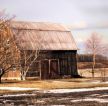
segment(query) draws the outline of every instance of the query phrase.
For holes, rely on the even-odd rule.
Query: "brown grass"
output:
[[[32,88],[39,88],[43,90],[44,89],[61,89],[59,88],[63,89],[76,88],[82,88],[101,87],[108,86],[108,84],[102,83],[89,83],[95,79],[91,79],[83,78],[81,79],[67,79],[53,80],[44,80],[40,81],[42,80],[36,81],[12,81],[8,82],[10,81],[5,82],[3,81],[4,82],[0,84],[0,87],[17,87]]]

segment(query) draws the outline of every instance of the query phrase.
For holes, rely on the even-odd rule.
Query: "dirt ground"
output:
[[[13,95],[12,94],[10,95],[6,94],[8,95],[0,95],[0,106],[50,106],[54,105],[71,106],[108,106],[108,90],[100,90],[96,91],[91,91],[83,92],[77,93],[79,92],[69,93],[42,93],[35,91],[29,92],[25,94],[26,93]]]

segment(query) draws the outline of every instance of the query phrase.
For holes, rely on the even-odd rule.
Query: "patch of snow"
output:
[[[13,97],[26,96],[35,96],[37,94],[14,94],[16,95],[12,94],[14,95],[10,94],[8,95],[7,93],[6,95],[0,96],[1,97]]]
[[[100,94],[93,94],[89,96],[93,97],[96,96],[100,96]]]
[[[7,90],[18,91],[16,90],[20,91],[33,90],[39,90],[39,88],[28,88],[16,87],[0,87],[0,90]]]
[[[53,106],[59,106],[57,105],[50,105]],[[65,105],[58,105],[61,106],[67,106]]]
[[[108,103],[108,99],[104,99],[94,98],[87,98],[83,99],[71,100],[71,102],[76,102],[89,101],[93,101],[101,103]]]
[[[103,90],[108,90],[108,87],[96,87],[94,88],[88,88],[74,89],[58,89],[48,90],[44,90],[43,93],[67,93],[80,92],[92,91]]]
[[[41,100],[37,100],[36,103],[45,103],[45,101]]]
[[[56,100],[61,100],[59,101],[64,100],[69,100],[73,98],[61,98]]]

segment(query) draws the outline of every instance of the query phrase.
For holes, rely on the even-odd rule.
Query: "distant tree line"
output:
[[[92,54],[78,54],[78,62],[93,62],[93,59]],[[108,57],[100,55],[96,55],[96,62],[108,62]]]

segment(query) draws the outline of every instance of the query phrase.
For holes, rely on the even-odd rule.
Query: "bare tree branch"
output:
[[[99,36],[98,33],[92,33],[92,35],[86,40],[85,45],[86,52],[92,55],[93,62],[92,65],[92,77],[94,77],[94,73],[96,61],[96,55],[105,55],[108,49],[108,47],[106,47],[106,44],[104,44],[102,37]]]

